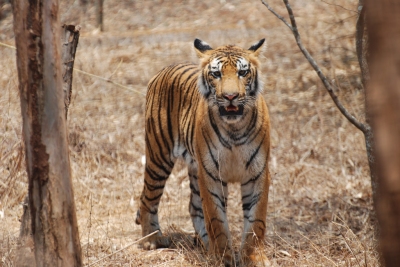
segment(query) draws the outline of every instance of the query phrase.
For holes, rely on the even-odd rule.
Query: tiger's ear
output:
[[[208,54],[207,52],[213,50],[206,42],[202,41],[201,40],[196,38],[194,41],[194,46],[198,57],[200,58],[204,58],[209,55]]]
[[[256,43],[254,44],[248,49],[253,55],[258,56],[262,50],[261,48],[265,41],[265,38],[262,39]]]

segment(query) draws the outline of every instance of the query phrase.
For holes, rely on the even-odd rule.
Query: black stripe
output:
[[[253,223],[258,222],[262,224],[265,230],[266,226],[266,225],[264,221],[259,219],[250,220],[249,218],[245,218],[251,223]]]
[[[191,103],[189,108],[187,108],[186,112],[183,117],[182,119],[183,123],[185,126],[185,144],[186,146],[190,151],[193,156],[193,142],[194,130],[195,116],[198,104],[199,94],[195,89],[196,88],[190,88],[193,90],[188,90],[189,95],[190,93],[190,98],[187,103]]]
[[[209,117],[209,121],[213,129],[219,140],[222,145],[230,150],[232,149],[231,145],[228,142],[228,141],[223,138],[220,132],[213,116],[213,112],[209,109],[208,111]]]
[[[153,221],[153,222],[150,223],[151,226],[158,228],[158,229],[154,229],[156,230],[160,230],[159,229],[159,224],[158,223]]]
[[[224,221],[218,218],[214,217],[210,220],[210,224],[212,224],[215,220],[220,223],[224,223]]]
[[[157,209],[156,209],[153,211],[149,208],[143,200],[142,198],[141,201],[142,207],[143,207],[150,213],[154,215],[155,214],[157,214]]]
[[[211,195],[219,200],[220,204],[222,207],[223,208],[219,207],[225,212],[226,204],[226,198],[222,199],[220,198],[218,194],[211,192],[213,191],[208,190],[208,191]]]
[[[227,183],[218,178],[215,178],[205,166],[202,160],[201,162],[202,166],[204,169],[206,173],[210,178],[216,182],[220,182],[224,187],[227,186]]]
[[[190,188],[192,192],[192,195],[194,193],[195,194],[199,196],[200,196],[200,191],[197,190],[191,182],[190,184]]]
[[[149,154],[146,162],[146,166],[150,164],[154,165],[155,166],[161,170],[167,175],[165,176],[169,176],[170,173],[172,168],[167,169],[161,162],[160,164],[161,159],[159,157],[159,153],[154,153],[150,146],[146,146],[147,153]],[[151,160],[148,160],[149,159]]]
[[[192,214],[189,216],[193,218],[194,217],[198,217],[202,219],[204,219],[204,216],[201,214]]]
[[[199,105],[199,101],[200,99],[195,80],[193,80],[191,84],[189,86],[191,89],[193,97],[194,96],[196,96],[194,100],[192,96],[191,103],[192,114],[191,118],[191,124],[188,124],[187,129],[187,136],[190,136],[190,143],[188,143],[192,156],[194,152],[193,145],[193,144],[195,129],[194,130],[196,123],[196,115],[197,109]]]
[[[267,161],[266,161],[262,169],[257,175],[252,178],[251,178],[246,182],[243,184],[241,184],[242,187],[245,186],[251,182],[253,183],[258,180],[263,173],[264,173],[266,165],[267,165]]]
[[[215,235],[215,239],[217,239],[221,236],[223,235],[224,236],[228,239],[225,233],[223,232],[219,233],[216,237]]]
[[[170,167],[172,170],[173,166],[173,164],[170,159],[169,161],[165,158],[165,154],[170,155],[171,155],[171,148],[168,147],[165,139],[165,135],[161,133],[161,134],[156,135],[158,136],[153,135],[154,138],[153,138],[156,142],[159,149],[160,153],[157,153],[161,158],[163,162],[164,163]],[[151,124],[153,127],[153,132],[156,133],[157,131],[155,128],[154,117],[150,118]],[[157,137],[160,137],[160,135],[163,141],[163,144],[165,144],[163,147]],[[162,152],[164,146],[167,149],[167,153]],[[162,129],[161,122],[161,120],[159,120],[159,129]],[[147,149],[150,149],[150,146],[152,146],[152,144],[146,144]]]
[[[252,139],[248,140],[247,139],[247,143],[252,143],[252,142],[259,134],[264,128],[263,127],[259,127],[259,128],[257,132],[252,135],[254,136],[250,136],[248,137]],[[264,117],[265,116],[262,116],[262,120],[261,125],[263,125]]]
[[[198,207],[194,205],[192,201],[191,200],[190,204],[196,212],[200,212],[203,213],[202,207]]]
[[[145,171],[149,176],[152,180],[159,181],[164,181],[169,177],[167,176],[163,176],[158,174],[154,171],[152,170],[147,166],[146,165]]]
[[[253,194],[253,192],[250,193],[250,194],[242,196],[242,202],[245,202],[243,200],[248,197],[252,196]]]
[[[250,157],[250,158],[246,163],[246,168],[247,170],[253,160],[256,156],[258,153],[260,149],[263,144],[265,136],[265,134],[259,145]]]
[[[259,90],[258,74],[258,72],[256,69],[255,76],[254,85],[254,89],[250,91],[250,96],[255,96],[256,94]]]
[[[203,129],[202,128],[202,132],[204,139],[205,139],[209,154],[211,155],[212,160],[214,163],[217,170],[219,170],[219,164],[217,160],[212,152],[210,145],[210,142],[213,146],[215,150],[215,147],[212,142],[211,138],[209,137],[208,132],[207,132]]]
[[[189,144],[190,150],[192,155],[194,155],[194,146],[193,148],[194,143],[194,139],[196,120],[196,116],[195,116],[197,111],[199,100],[199,98],[196,98],[196,102],[192,102],[193,107],[195,107],[192,110],[192,119],[190,124],[188,124],[188,129],[190,129],[190,138],[191,142]],[[189,134],[187,131],[187,135],[189,136]]]
[[[236,145],[241,145],[247,143],[248,143],[248,141],[251,136],[252,132],[256,131],[256,125],[258,117],[258,113],[256,109],[254,109],[251,116],[250,121],[246,126],[246,131],[245,131],[239,136],[235,136],[235,134],[230,132],[229,134],[232,139],[234,140]],[[241,140],[241,139],[245,139],[240,142],[237,142]],[[241,130],[240,128],[239,131]]]
[[[153,185],[149,184],[145,179],[144,181],[147,188],[147,190],[152,191],[163,189],[164,189],[165,185],[164,184],[162,185]]]
[[[202,79],[201,77],[203,85],[203,86],[206,90],[206,94],[203,96],[207,99],[208,99],[211,93],[211,91],[210,87],[206,81],[203,71],[202,73],[202,77],[201,75]]]
[[[172,147],[173,145],[174,147],[173,130],[173,124],[171,120],[171,115],[173,112],[173,110],[172,110],[174,106],[172,102],[174,99],[174,92],[173,88],[170,88],[169,90],[169,94],[167,95],[166,108],[166,125],[169,138]],[[162,106],[159,106],[159,115],[162,108]],[[158,118],[161,122],[161,117],[159,117]],[[168,145],[166,144],[165,144],[166,146]]]
[[[160,194],[152,198],[148,197],[149,196],[144,195],[147,201],[153,201],[159,199],[163,194],[163,192],[160,193]]]
[[[260,198],[261,193],[258,194],[252,197],[251,202],[249,203],[243,203],[242,205],[242,209],[245,210],[251,210],[252,207],[257,204]]]

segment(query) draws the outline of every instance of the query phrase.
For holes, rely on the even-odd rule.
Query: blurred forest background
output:
[[[146,1],[142,0],[104,1],[104,32],[96,28],[96,10],[94,1],[60,0],[61,23],[81,25],[81,35],[75,61],[72,98],[68,119],[71,164],[80,235],[85,266],[215,266],[200,249],[192,245],[192,226],[188,210],[190,192],[186,169],[182,163],[177,164],[162,197],[160,209],[160,222],[164,232],[175,235],[174,248],[146,252],[134,245],[118,251],[141,237],[141,228],[134,223],[143,182],[144,130],[145,93],[148,81],[163,67],[177,62],[198,62],[193,47],[193,40],[198,37],[215,48],[221,45],[234,44],[247,48],[260,39],[266,38],[267,46],[261,58],[265,86],[263,94],[270,109],[272,132],[271,170],[272,180],[268,209],[266,244],[265,253],[276,266],[377,266],[376,238],[373,231],[373,211],[369,172],[363,134],[353,126],[339,113],[319,79],[300,52],[290,31],[258,1],[222,0],[187,1],[173,0]],[[27,192],[27,180],[21,129],[21,118],[15,52],[10,46],[15,46],[10,2],[0,0],[0,266],[15,266],[15,253],[18,241],[22,203]],[[360,120],[364,121],[364,95],[355,48],[355,28],[357,17],[357,0],[296,0],[291,3],[304,44],[336,86],[336,92],[345,106]],[[237,251],[240,241],[243,221],[239,185],[232,185],[229,190],[228,211],[230,227]],[[273,0],[268,3],[280,14],[286,17],[286,9],[281,1]],[[113,255],[96,263],[96,261],[109,254]]]

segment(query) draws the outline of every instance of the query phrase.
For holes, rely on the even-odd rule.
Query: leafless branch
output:
[[[356,127],[364,133],[367,133],[369,130],[369,126],[364,124],[359,121],[352,115],[348,111],[342,104],[335,93],[334,93],[332,84],[328,80],[306,48],[302,45],[301,39],[296,23],[295,17],[292,9],[288,1],[289,0],[283,0],[289,15],[291,25],[281,16],[277,13],[263,0],[260,1],[268,8],[268,10],[272,13],[286,25],[290,28],[295,38],[297,44],[303,54],[309,62],[318,75],[335,104],[342,114]]]
[[[260,1],[266,6],[268,10],[272,13],[279,19],[288,27],[289,27],[290,30],[293,31],[292,26],[280,15],[271,8],[268,3],[263,0]]]
[[[344,9],[344,10],[356,13],[358,13],[358,12],[344,7],[340,5],[335,4],[327,2],[323,0],[321,0],[322,2],[327,4],[330,5],[338,7]]]
[[[118,253],[126,249],[135,244],[140,242],[145,239],[159,232],[159,230],[157,230],[135,241],[120,249],[105,256],[94,262],[90,264],[86,265],[86,267],[89,267],[94,265],[100,262],[105,259],[110,257],[117,253]]]

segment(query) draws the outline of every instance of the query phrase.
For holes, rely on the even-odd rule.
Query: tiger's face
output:
[[[236,46],[231,45],[220,47],[214,50],[206,43],[196,38],[194,43],[197,53],[201,60],[201,71],[198,83],[200,92],[208,102],[210,108],[218,113],[225,122],[233,123],[241,119],[248,109],[254,108],[256,98],[258,94],[262,89],[262,85],[259,79],[259,62],[257,58],[265,39],[263,39],[246,50]]]

